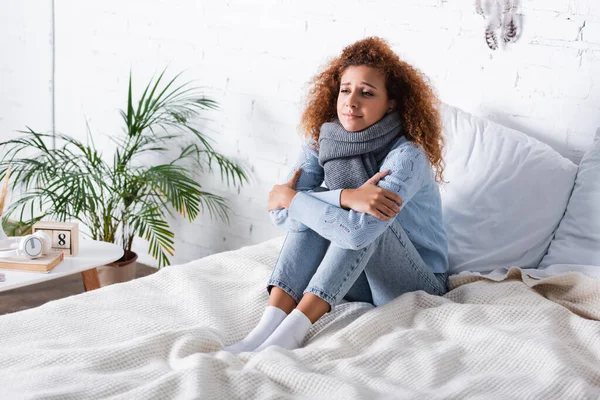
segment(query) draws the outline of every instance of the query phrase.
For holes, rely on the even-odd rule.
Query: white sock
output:
[[[241,352],[253,350],[268,338],[271,333],[277,328],[286,317],[287,315],[283,310],[277,307],[270,305],[266,307],[260,320],[256,327],[243,339],[239,342],[225,347],[222,349],[236,354]]]
[[[303,313],[297,309],[294,309],[266,340],[258,347],[253,351],[258,352],[272,345],[279,346],[291,350],[301,347],[303,341],[312,324],[309,318]]]

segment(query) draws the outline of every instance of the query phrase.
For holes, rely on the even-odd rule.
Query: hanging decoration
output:
[[[505,45],[511,42],[515,42],[518,38],[520,31],[519,20],[519,15],[517,14],[518,0],[475,0],[475,4],[476,12],[485,19],[485,39],[487,44],[490,49],[495,50],[499,47],[499,42],[502,41]]]

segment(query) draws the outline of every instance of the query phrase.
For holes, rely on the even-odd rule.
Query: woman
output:
[[[273,344],[292,350],[300,347],[307,332],[316,321],[342,300],[367,302],[380,306],[409,291],[423,290],[433,295],[443,295],[447,290],[446,284],[448,267],[446,234],[442,222],[441,202],[438,184],[443,182],[443,141],[436,97],[419,72],[399,58],[381,38],[372,37],[357,42],[347,47],[314,78],[301,124],[307,140],[295,169],[291,172],[287,183],[274,186],[270,193],[267,208],[275,225],[288,231],[267,288],[270,297],[260,322],[243,340],[223,349],[232,352],[259,351]],[[319,187],[324,181],[328,188]]]

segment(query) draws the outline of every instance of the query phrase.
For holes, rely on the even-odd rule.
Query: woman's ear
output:
[[[388,107],[387,111],[388,113],[394,110],[397,106],[397,104],[395,100],[388,100]]]

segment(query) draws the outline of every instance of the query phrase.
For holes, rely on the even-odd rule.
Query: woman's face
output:
[[[337,115],[343,127],[348,131],[354,132],[363,130],[377,122],[388,112],[394,109],[396,104],[394,100],[389,100],[385,84],[385,75],[377,69],[365,66],[352,66],[347,68],[343,73],[341,79],[340,89],[337,102]]]

